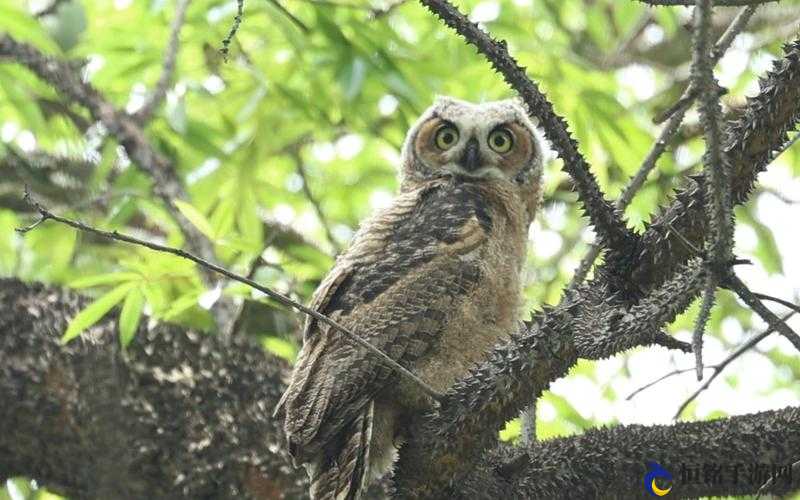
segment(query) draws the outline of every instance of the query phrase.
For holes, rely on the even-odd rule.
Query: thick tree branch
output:
[[[124,351],[119,349],[115,312],[91,327],[89,334],[64,346],[58,339],[70,318],[85,306],[87,301],[57,288],[0,279],[0,417],[0,427],[16,431],[0,434],[0,480],[22,474],[72,497],[92,499],[125,498],[288,498],[307,499],[307,482],[304,470],[292,468],[279,421],[269,416],[283,389],[286,364],[240,337],[225,345],[218,338],[160,324],[149,331],[143,322],[132,344]],[[680,464],[694,465],[719,460],[721,464],[791,463],[800,448],[797,408],[714,421],[651,427],[623,426],[590,431],[584,435],[542,442],[532,448],[530,457],[521,449],[502,449],[460,488],[461,497],[491,498],[492,492],[504,492],[508,498],[552,498],[584,496],[586,491],[640,495],[644,460],[658,460],[678,477]],[[713,486],[674,491],[696,495],[754,492],[763,481],[753,487]],[[382,499],[387,493],[380,488],[371,490],[369,498]],[[776,492],[788,492],[782,477],[775,480]],[[796,490],[800,477],[794,476],[791,488]]]
[[[104,499],[246,498],[307,498],[306,473],[293,468],[285,448],[280,422],[269,417],[284,388],[283,375],[287,363],[266,356],[261,348],[237,338],[225,346],[220,338],[163,325],[148,331],[143,321],[132,344],[123,352],[119,346],[115,312],[99,322],[81,338],[64,346],[59,339],[69,320],[88,303],[71,293],[12,280],[0,280],[0,428],[14,431],[0,433],[0,481],[16,475],[26,475],[73,498]]]
[[[762,77],[759,95],[749,99],[747,105],[739,110],[738,117],[729,124],[723,148],[729,162],[732,185],[732,200],[734,204],[741,204],[748,198],[758,174],[768,166],[775,155],[788,141],[787,133],[795,128],[800,118],[800,87],[796,83],[800,78],[800,39],[785,45],[785,57],[775,62],[772,70]],[[695,246],[702,246],[707,230],[705,220],[703,200],[706,180],[702,177],[693,177],[688,186],[676,193],[676,199],[660,216],[656,217],[641,238],[641,250],[635,261],[631,263],[629,279],[644,289],[657,285],[673,274],[676,265],[694,256],[694,252],[683,244],[675,231],[670,231],[670,224],[675,228]]]
[[[800,446],[800,433],[793,432],[800,424],[800,407],[702,422],[680,423],[669,426],[619,426],[592,430],[579,437],[554,439],[540,443],[529,455],[519,450],[512,450],[494,464],[500,464],[497,483],[507,486],[509,495],[515,498],[651,498],[644,489],[643,480],[647,461],[656,461],[673,474],[671,497],[681,498],[706,496],[751,494],[757,492],[765,480],[764,469],[772,473],[772,466],[778,466],[784,474],[774,481],[772,493],[786,493],[800,488],[800,477],[787,475],[787,469],[798,457]],[[684,480],[681,470],[709,468],[719,471],[720,477],[709,478],[702,472],[695,483]],[[553,476],[573,486],[567,490],[554,490],[553,483],[544,478]]]

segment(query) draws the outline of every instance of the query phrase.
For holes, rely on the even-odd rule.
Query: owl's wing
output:
[[[376,216],[359,231],[351,247],[320,286],[312,302],[313,307],[369,341],[399,363],[408,366],[435,344],[451,310],[473,289],[479,278],[479,261],[471,257],[485,244],[493,225],[479,192],[472,186],[443,184],[401,195],[390,208]],[[359,415],[362,409],[390,379],[397,380],[397,375],[372,353],[347,341],[341,333],[312,319],[307,322],[303,347],[297,361],[291,383],[281,402],[286,412],[285,428],[296,457],[301,458],[315,454],[347,424]]]

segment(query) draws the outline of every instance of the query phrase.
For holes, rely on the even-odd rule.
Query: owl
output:
[[[507,100],[476,104],[450,98],[439,98],[408,132],[401,154],[400,191],[391,205],[363,223],[350,244],[315,293],[310,306],[365,339],[441,393],[487,355],[491,348],[515,329],[521,297],[520,271],[525,257],[528,231],[541,200],[542,149],[533,125],[519,100]],[[406,425],[414,415],[430,409],[431,402],[425,391],[411,379],[400,375],[382,359],[329,326],[310,317],[305,326],[302,347],[288,387],[275,412],[283,414],[289,450],[296,462],[304,463],[310,478],[312,499],[359,499],[371,481],[390,471],[398,448],[411,430]]]

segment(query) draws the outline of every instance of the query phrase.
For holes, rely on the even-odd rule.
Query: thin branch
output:
[[[579,196],[601,242],[613,250],[630,250],[631,244],[636,238],[623,222],[618,211],[606,200],[585,159],[578,150],[577,144],[569,132],[563,118],[555,113],[553,106],[508,51],[506,42],[496,40],[471,21],[447,0],[420,0],[420,2],[477,49],[518,93],[527,106],[530,115],[538,119],[546,137],[563,161],[563,168],[571,177],[575,183]]]
[[[795,347],[800,352],[800,336],[796,333],[782,320],[766,307],[756,294],[750,291],[748,287],[742,282],[740,278],[733,273],[729,273],[724,283],[731,288],[743,301],[767,323],[770,327],[775,329],[795,346]],[[795,305],[790,308],[795,309]]]
[[[302,181],[302,189],[305,197],[312,206],[335,253],[339,254],[342,250],[341,246],[335,238],[329,223],[323,211],[320,203],[311,191],[308,179],[303,162],[302,158],[298,151],[291,152],[296,167],[296,171]]]
[[[703,360],[702,355],[703,337],[708,320],[715,301],[715,293],[717,285],[717,279],[710,273],[708,274],[703,292],[700,310],[696,318],[692,338],[692,350],[695,355],[695,366],[697,381],[702,380],[703,374]]]
[[[146,123],[151,119],[153,114],[166,96],[169,87],[173,80],[175,72],[177,59],[180,43],[180,31],[185,22],[186,12],[191,0],[177,0],[177,3],[174,15],[170,28],[170,36],[165,53],[162,71],[159,79],[152,93],[140,109],[133,114],[133,118],[140,124]]]
[[[30,226],[18,229],[19,233],[24,233],[34,228],[46,220],[52,220],[69,226],[81,231],[110,239],[140,246],[159,252],[171,254],[191,261],[209,270],[224,276],[232,280],[245,284],[263,293],[282,305],[292,308],[328,325],[344,334],[345,338],[358,345],[375,355],[400,374],[418,385],[435,400],[439,399],[441,395],[412,373],[376,347],[350,330],[324,315],[297,302],[286,296],[267,287],[263,286],[248,278],[235,273],[184,250],[153,243],[114,231],[106,231],[90,226],[78,221],[59,216],[51,212],[37,202],[31,196],[26,190],[25,199],[39,212],[41,219]]]
[[[305,34],[307,34],[311,31],[309,27],[292,13],[284,6],[277,0],[266,0],[273,6],[286,17],[301,31]]]
[[[49,15],[54,14],[58,11],[60,6],[68,0],[53,0],[49,5],[34,14],[34,17],[41,18]]]
[[[704,391],[705,391],[730,363],[755,346],[761,341],[777,330],[774,326],[770,326],[764,331],[756,336],[751,338],[730,354],[721,362],[713,366],[714,371],[710,377],[690,396],[684,401],[676,412],[673,418],[677,420],[688,405],[692,402]],[[787,321],[795,312],[791,312],[784,316],[780,321]]]
[[[633,199],[636,193],[643,185],[650,172],[655,168],[658,160],[678,130],[688,108],[688,106],[671,116],[669,122],[663,129],[648,153],[636,174],[631,178],[615,203],[616,209],[622,214]],[[600,244],[594,243],[582,260],[571,281],[570,287],[573,288],[583,282],[602,249]]]
[[[759,5],[752,5],[741,9],[737,15],[711,50],[709,56],[709,64],[713,66],[717,63],[726,52],[736,37],[745,27]],[[673,115],[679,113],[684,113],[691,105],[699,94],[698,88],[692,79],[690,83],[676,103],[654,119],[654,123],[659,124],[665,121]]]
[[[233,39],[237,33],[241,25],[243,18],[244,4],[244,0],[236,0],[237,6],[237,11],[228,33],[221,43],[220,53],[222,54],[224,60],[227,61],[229,53],[229,47]]]
[[[783,299],[776,297],[760,293],[751,292],[754,296],[762,300],[770,301],[775,302],[784,306],[800,314],[800,306],[797,305]]]
[[[629,394],[625,399],[630,400],[636,396],[640,393],[648,389],[669,378],[682,374],[694,371],[696,370],[695,366],[690,368],[676,369],[667,373],[656,379],[638,388]],[[705,369],[710,369],[714,368],[714,366],[706,366]]]

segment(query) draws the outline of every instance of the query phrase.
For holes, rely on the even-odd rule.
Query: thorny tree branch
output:
[[[236,0],[237,8],[236,14],[230,29],[227,35],[222,41],[222,47],[220,48],[220,52],[225,60],[227,61],[229,53],[229,47],[240,27],[242,22],[244,10],[244,0]]]
[[[586,214],[590,219],[601,242],[614,251],[622,252],[626,249],[630,249],[636,238],[625,225],[618,212],[604,197],[585,159],[578,150],[577,144],[570,134],[564,119],[555,113],[552,105],[539,89],[536,83],[529,79],[525,71],[508,52],[506,42],[493,39],[450,3],[446,0],[420,0],[420,2],[485,56],[495,70],[501,73],[507,83],[518,92],[528,109],[529,114],[538,120],[544,132],[545,136],[562,159],[564,169],[574,181]]]
[[[686,113],[698,94],[694,85],[692,82],[678,101],[662,114],[662,118],[653,121],[658,124],[668,120],[636,173],[629,181],[615,202],[615,207],[620,213],[624,212],[646,180],[651,171],[655,168],[658,160],[662,155],[678,131]],[[711,50],[709,58],[709,64],[714,65],[725,54],[735,38],[744,28],[758,6],[749,6],[742,9],[737,15]],[[592,266],[602,250],[602,245],[594,243],[581,261],[572,278],[569,287],[573,289],[584,281]]]
[[[289,367],[279,358],[265,356],[261,347],[248,342],[246,335],[223,344],[220,338],[161,324],[149,329],[145,321],[124,353],[119,350],[116,311],[96,323],[86,336],[63,346],[58,338],[68,322],[88,301],[68,291],[12,280],[0,280],[0,395],[0,428],[16,430],[0,434],[0,481],[18,475],[26,475],[67,496],[95,500],[114,498],[202,498],[307,499],[306,472],[292,467],[279,421],[268,416],[285,387],[282,373]],[[643,460],[655,457],[670,458],[664,465],[704,462],[695,458],[708,450],[724,464],[772,462],[785,465],[796,458],[800,409],[786,409],[707,422],[681,423],[670,426],[618,426],[542,443],[527,456],[514,449],[503,448],[462,487],[464,496],[481,499],[501,490],[507,498],[563,498],[566,491],[583,498],[586,491],[618,492],[625,497],[642,495]],[[800,487],[800,475],[795,475],[791,486],[778,476],[775,493]],[[722,493],[709,484],[691,492],[695,496]],[[387,492],[373,489],[367,498],[383,499]]]
[[[610,276],[621,272],[643,292],[660,288],[671,276],[680,281],[682,265],[693,255],[668,227],[673,226],[696,246],[704,240],[705,234],[703,194],[705,180],[699,176],[685,189],[677,193],[676,200],[654,220],[642,237],[638,254],[623,266],[613,262],[605,262],[598,271],[594,281],[567,293],[561,303],[535,315],[531,326],[514,334],[508,344],[496,347],[487,361],[475,368],[469,376],[456,383],[444,396],[439,413],[413,424],[418,431],[401,450],[395,479],[399,491],[411,496],[447,496],[459,482],[479,469],[478,459],[483,450],[496,445],[496,431],[507,420],[514,417],[553,381],[563,376],[578,357],[571,335],[575,325],[598,325],[596,317],[584,316],[587,306],[605,303],[611,305],[620,300]],[[729,127],[725,147],[733,172],[733,194],[736,203],[742,203],[749,195],[758,173],[765,169],[775,154],[787,141],[786,133],[795,127],[800,117],[800,88],[795,84],[800,77],[800,40],[785,46],[786,56],[761,80],[761,93],[749,101]]]
[[[147,123],[166,96],[168,90],[173,80],[175,72],[180,43],[180,35],[181,29],[185,21],[186,13],[191,0],[177,0],[177,4],[170,28],[170,36],[165,53],[162,72],[156,85],[151,94],[141,108],[133,114],[134,120],[141,124]]]
[[[235,273],[184,250],[150,242],[114,231],[104,231],[77,221],[56,215],[31,198],[30,193],[26,191],[25,198],[40,213],[40,218],[30,225],[17,230],[22,233],[31,231],[47,220],[52,220],[84,232],[105,238],[145,247],[158,252],[167,253],[189,260],[208,270],[212,271],[233,280],[247,285],[263,293],[282,305],[299,311],[326,324],[345,335],[346,339],[362,347],[384,361],[389,366],[405,377],[417,384],[436,401],[441,395],[408,370],[363,338],[331,319],[314,310],[307,307],[276,291],[257,283],[253,280]]]
[[[743,283],[739,277],[732,273],[725,278],[725,285],[729,286],[739,297],[744,302],[766,322],[770,328],[774,328],[777,331],[794,345],[796,349],[800,352],[800,337],[787,325],[785,321],[778,317],[764,305],[762,301]]]
[[[434,494],[460,486],[459,480],[475,470],[481,453],[496,441],[496,428],[517,412],[553,380],[563,375],[580,355],[571,337],[574,326],[594,320],[592,316],[598,305],[605,303],[620,312],[635,306],[631,299],[618,296],[603,272],[598,272],[600,278],[572,293],[559,305],[536,316],[531,326],[520,330],[508,344],[497,348],[489,360],[460,382],[444,398],[448,400],[439,417],[423,422],[413,440],[403,449],[399,472],[399,484],[403,493],[426,492]],[[774,150],[786,142],[785,132],[796,124],[798,112],[798,90],[792,79],[797,76],[799,42],[787,47],[787,58],[766,78],[761,95],[749,103],[741,119],[732,129],[732,140],[725,145],[734,165],[736,202],[742,202],[747,196],[757,173],[767,165]],[[640,279],[642,292],[677,292],[661,286],[669,279],[688,278],[689,267],[681,267],[689,255],[673,246],[670,233],[663,231],[665,224],[673,224],[693,242],[702,242],[702,226],[696,225],[703,211],[702,196],[703,179],[698,179],[699,186],[679,193],[677,202],[644,234],[638,255],[624,268],[627,275]],[[645,343],[653,340],[653,325],[645,325],[639,331]],[[622,266],[608,261],[600,271],[623,272]],[[787,410],[778,418],[790,418],[785,424],[791,428],[795,410]],[[438,467],[426,467],[424,462],[437,462]],[[787,440],[776,439],[776,446],[785,445]]]
[[[698,380],[702,379],[703,368],[702,355],[702,337],[714,303],[715,292],[720,280],[722,270],[732,258],[733,232],[733,220],[731,210],[730,179],[725,157],[721,152],[722,139],[720,125],[721,109],[719,101],[720,90],[713,73],[713,67],[710,60],[708,41],[712,13],[711,0],[696,0],[694,15],[693,56],[691,75],[692,85],[697,89],[699,101],[700,122],[704,130],[706,149],[703,159],[707,191],[706,206],[708,225],[710,234],[705,246],[711,271],[707,277],[700,310],[696,320],[692,343],[696,361],[696,373]]]

